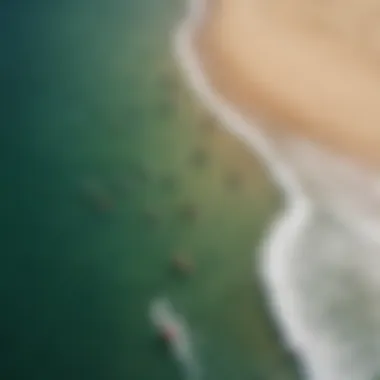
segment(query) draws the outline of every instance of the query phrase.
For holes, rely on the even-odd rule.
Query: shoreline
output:
[[[259,117],[263,121],[268,132],[291,134],[313,141],[364,166],[377,169],[380,163],[380,136],[373,127],[380,123],[380,69],[372,56],[338,40],[331,39],[318,31],[313,33],[304,25],[293,25],[279,15],[275,17],[260,3],[251,4],[240,0],[235,5],[227,0],[218,0],[217,8],[204,12],[204,20],[194,35],[194,48],[202,60],[202,65],[210,82],[230,103],[239,105],[239,110],[248,116],[255,118]]]
[[[280,330],[284,344],[291,350],[299,362],[303,376],[308,379],[319,380],[331,380],[320,376],[326,373],[322,363],[323,359],[318,351],[320,340],[314,336],[313,331],[308,330],[297,314],[298,307],[296,298],[289,277],[289,259],[304,232],[314,220],[315,210],[313,202],[304,192],[294,170],[282,160],[275,148],[270,135],[264,128],[261,123],[244,116],[242,110],[236,111],[235,103],[227,101],[214,90],[213,83],[203,69],[202,64],[194,47],[194,37],[203,25],[203,17],[207,9],[205,0],[187,0],[188,7],[185,18],[180,23],[174,42],[174,54],[188,84],[207,110],[214,114],[226,129],[258,154],[259,158],[268,171],[270,177],[276,186],[281,189],[284,206],[270,227],[262,244],[260,252],[260,273],[264,286],[264,290],[274,319]],[[358,233],[358,229],[365,238],[375,238],[375,242],[380,242],[380,236],[376,236],[378,226],[370,223],[366,224],[361,220],[356,220],[355,215],[346,215],[342,209],[341,221],[348,231]],[[314,360],[314,356],[320,358],[320,362]]]
[[[299,358],[304,354],[300,346],[299,336],[304,336],[305,332],[298,326],[298,321],[286,320],[285,314],[292,314],[293,303],[288,303],[283,297],[278,294],[278,290],[283,289],[290,290],[288,284],[289,279],[285,277],[283,269],[286,264],[286,259],[302,230],[312,218],[312,206],[294,177],[292,172],[276,156],[265,136],[259,132],[259,128],[255,128],[212,90],[201,68],[192,48],[192,37],[197,28],[202,21],[202,14],[206,9],[204,0],[188,0],[187,16],[180,23],[178,30],[175,35],[174,50],[178,62],[189,85],[205,106],[210,111],[220,120],[225,128],[240,140],[259,153],[261,159],[277,186],[282,189],[285,201],[285,206],[267,234],[267,238],[263,243],[261,256],[260,271],[265,286],[264,290],[272,310],[273,316],[282,331],[284,342]],[[310,369],[305,368],[306,373],[310,372]]]
[[[206,37],[207,42],[201,42],[203,34],[207,34],[207,22],[211,19],[208,15],[209,10],[205,0],[203,5],[202,0],[196,0],[197,27],[192,32],[188,42],[192,47],[194,54],[204,58],[199,63],[198,71],[204,72],[207,79],[207,86],[213,88],[213,92],[218,94],[219,102],[221,97],[225,106],[235,108],[235,112],[244,116],[245,122],[257,122],[262,128],[265,138],[270,139],[273,134],[279,136],[290,136],[294,138],[299,138],[309,144],[313,145],[315,149],[323,151],[342,166],[352,167],[354,171],[363,172],[369,177],[376,177],[376,169],[373,165],[372,155],[367,148],[362,146],[366,154],[357,156],[358,152],[354,146],[349,146],[333,131],[333,135],[325,136],[324,141],[319,141],[320,136],[323,140],[323,130],[319,136],[315,125],[311,125],[311,133],[299,131],[302,126],[294,128],[288,124],[282,128],[284,120],[288,122],[293,121],[296,126],[298,120],[287,107],[277,107],[272,98],[271,93],[266,91],[262,86],[258,88],[257,93],[251,91],[253,86],[246,86],[242,84],[241,77],[232,75],[225,75],[225,71],[219,67],[232,65],[232,71],[236,73],[237,67],[234,62],[225,59],[225,55],[220,57],[222,64],[217,65],[219,55],[213,56],[209,51],[216,50]],[[380,246],[380,225],[375,221],[362,219],[335,204],[333,209],[340,221],[355,234],[361,234],[364,238],[376,241]],[[380,178],[378,186],[380,195]],[[363,139],[367,140],[368,136],[366,134]],[[210,76],[210,68],[214,68]],[[260,155],[262,153],[255,148]],[[269,113],[271,117],[266,117]],[[211,6],[216,5],[212,2]],[[239,85],[235,86],[238,81]]]

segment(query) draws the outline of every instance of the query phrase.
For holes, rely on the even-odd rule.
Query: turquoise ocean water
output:
[[[182,83],[171,54],[171,33],[184,9],[184,3],[176,0],[30,1],[1,2],[1,71],[3,112],[0,136],[2,185],[0,189],[2,220],[0,236],[1,347],[0,378],[43,380],[91,379],[174,380],[179,378],[178,369],[170,356],[157,343],[148,318],[149,301],[155,296],[166,295],[191,326],[196,349],[206,379],[231,380],[266,379],[297,379],[294,363],[280,343],[266,310],[254,264],[255,250],[280,203],[278,195],[254,156],[232,137],[217,127],[217,123],[197,102]],[[179,252],[195,263],[195,274],[187,279],[176,275],[170,270],[170,258]]]

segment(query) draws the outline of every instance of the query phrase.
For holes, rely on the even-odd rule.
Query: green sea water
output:
[[[184,2],[172,0],[103,0],[33,1],[1,2],[1,70],[3,111],[0,136],[2,185],[0,189],[2,218],[0,237],[1,347],[0,378],[37,380],[86,379],[179,380],[178,368],[168,353],[158,346],[148,316],[149,303],[155,296],[166,295],[192,328],[196,353],[207,380],[297,379],[294,362],[281,344],[266,307],[255,266],[258,245],[280,204],[279,195],[256,158],[233,137],[223,131],[186,88],[171,54],[171,34],[184,10]],[[194,274],[188,278],[172,273],[170,259],[179,253],[195,264]]]

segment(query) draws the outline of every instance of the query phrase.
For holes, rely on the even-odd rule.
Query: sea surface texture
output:
[[[181,380],[182,372],[175,358],[160,345],[148,314],[151,301],[157,297],[167,297],[178,314],[183,316],[191,332],[192,346],[204,380],[297,379],[297,367],[292,357],[282,344],[263,295],[259,274],[258,246],[280,205],[278,193],[260,163],[242,143],[218,127],[219,122],[187,88],[173,55],[173,33],[185,9],[185,2],[173,0],[15,0],[0,1],[1,96],[0,131],[0,207],[2,215],[0,233],[0,354],[0,378],[23,380]],[[173,271],[171,259],[176,256],[184,257],[194,265],[194,273],[186,278]]]

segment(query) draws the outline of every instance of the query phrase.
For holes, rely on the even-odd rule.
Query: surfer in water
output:
[[[190,331],[184,318],[175,311],[173,306],[167,298],[156,298],[151,301],[149,312],[150,319],[160,339],[161,339],[167,344],[170,351],[180,366],[180,368],[186,380],[200,380],[201,378],[198,364],[194,356],[194,351]]]

